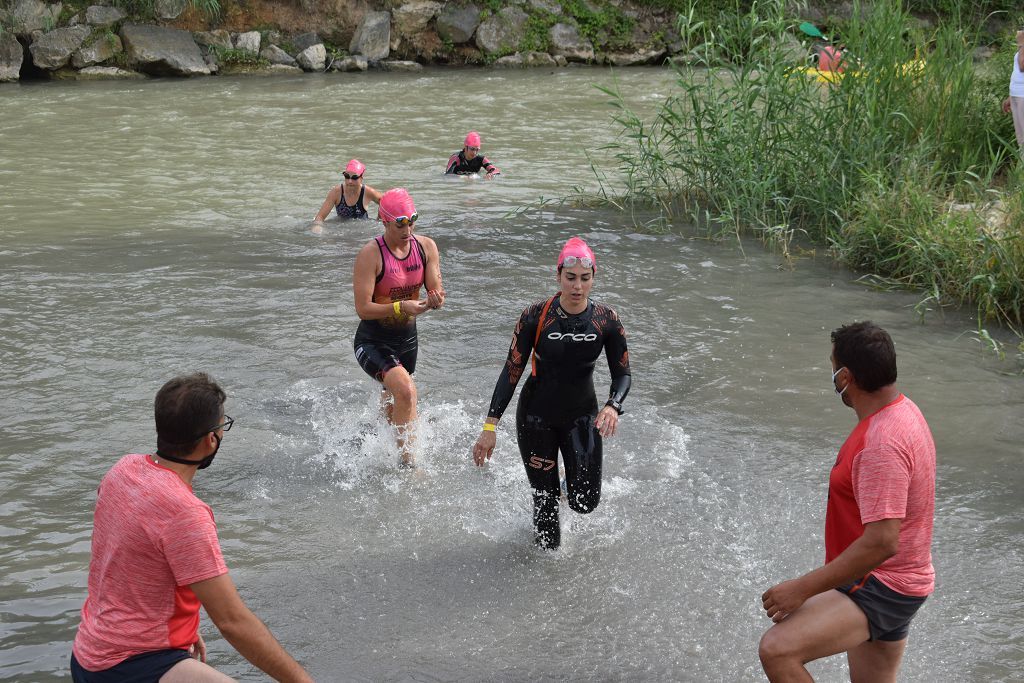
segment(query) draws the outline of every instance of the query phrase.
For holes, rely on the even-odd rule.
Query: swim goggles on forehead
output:
[[[405,227],[413,224],[417,221],[418,217],[418,213],[414,213],[410,216],[398,216],[388,219],[387,218],[388,222],[396,222],[399,227]]]
[[[562,260],[561,266],[566,267],[573,267],[578,264],[588,268],[593,268],[593,260],[588,257],[580,257],[569,255]]]

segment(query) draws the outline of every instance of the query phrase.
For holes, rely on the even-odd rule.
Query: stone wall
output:
[[[577,63],[627,65],[658,64],[683,48],[675,29],[675,14],[626,0],[586,0],[563,5],[559,0],[506,0],[497,12],[490,9],[494,4],[464,0],[353,0],[318,2],[307,0],[248,0],[253,13],[217,19],[202,16],[185,0],[155,0],[154,15],[145,21],[127,15],[109,0],[80,9],[44,0],[2,0],[0,15],[0,83],[27,78],[137,78],[143,76],[193,76],[245,72],[280,73],[421,69],[424,65],[467,64],[501,67],[554,67]],[[243,24],[247,18],[261,26],[276,25],[274,29],[253,30]]]

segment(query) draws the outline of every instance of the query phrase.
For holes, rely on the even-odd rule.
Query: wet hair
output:
[[[852,375],[861,389],[867,392],[873,392],[895,382],[897,378],[896,356],[893,342],[889,334],[882,328],[869,321],[850,323],[832,331],[833,357],[837,368],[845,366]]]
[[[164,384],[155,396],[154,411],[158,450],[171,455],[189,455],[195,450],[201,439],[219,423],[222,417],[226,394],[208,374],[197,372],[192,374],[175,377]]]

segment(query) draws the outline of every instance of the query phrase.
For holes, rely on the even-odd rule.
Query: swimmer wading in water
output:
[[[491,458],[496,442],[496,426],[512,397],[532,351],[533,359],[530,372],[519,399],[516,415],[516,432],[519,448],[533,493],[533,517],[536,545],[550,550],[560,546],[558,455],[561,451],[566,477],[568,507],[584,515],[595,509],[600,499],[602,463],[602,438],[614,435],[631,380],[625,331],[613,309],[588,299],[597,269],[594,254],[583,240],[575,237],[566,242],[556,263],[559,293],[524,310],[514,331],[508,356],[495,387],[487,417],[473,449],[474,462],[479,466]],[[602,350],[607,359],[612,381],[608,400],[599,411],[592,376]]]

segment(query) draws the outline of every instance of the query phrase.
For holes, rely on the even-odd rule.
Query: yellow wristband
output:
[[[395,301],[394,300],[393,305],[394,312],[396,316],[401,316],[402,314],[401,310],[400,301]]]
[[[483,431],[496,432],[496,425],[492,423],[486,422],[485,422],[482,427]]]

